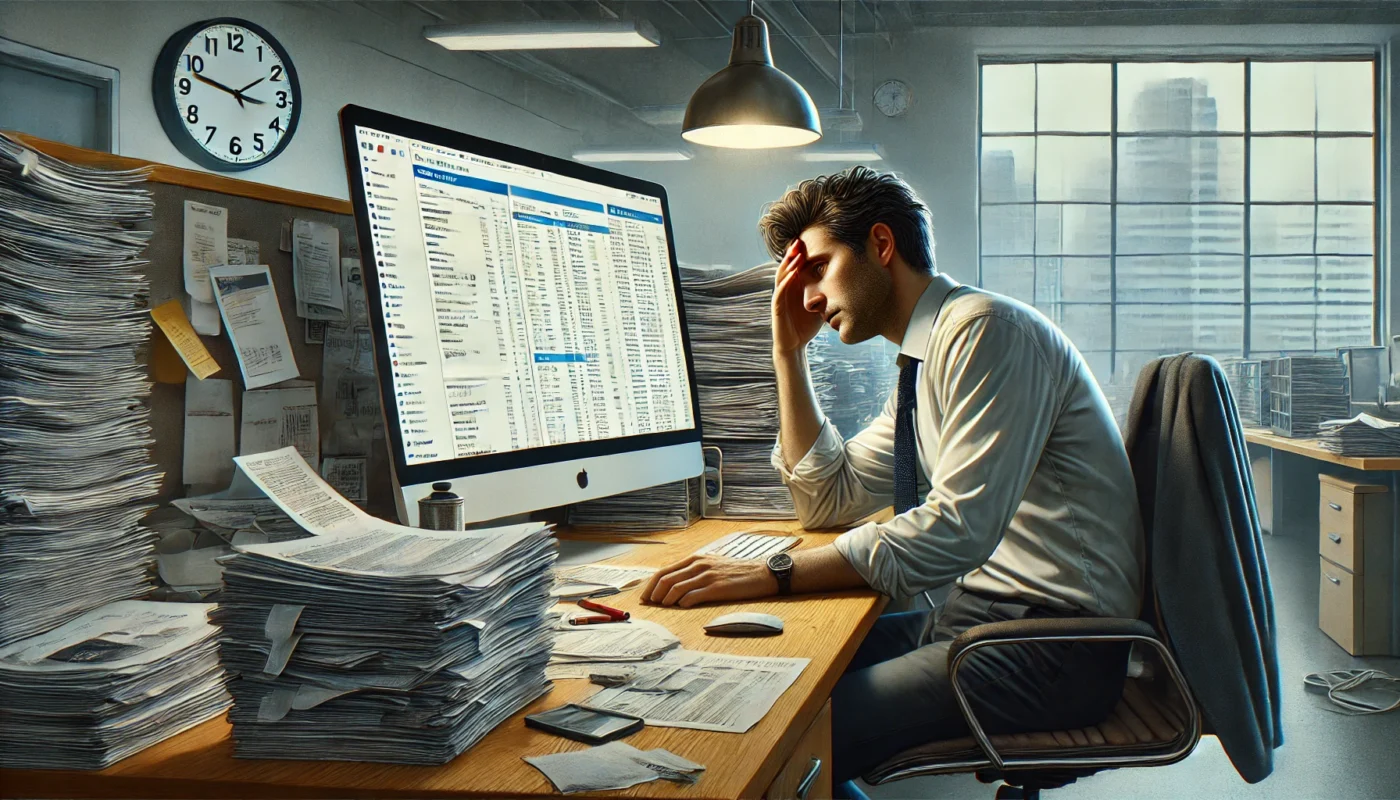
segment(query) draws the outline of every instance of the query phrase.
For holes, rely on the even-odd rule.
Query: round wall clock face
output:
[[[169,39],[159,55],[153,78],[153,97],[159,119],[167,135],[182,153],[202,166],[223,172],[253,169],[277,156],[290,142],[298,122],[302,98],[296,72],[286,51],[265,29],[241,19],[225,18],[203,21],[183,29]]]
[[[877,109],[888,117],[895,117],[904,114],[910,105],[911,97],[911,91],[907,84],[898,80],[888,80],[879,85],[876,89],[874,95],[874,102]]]

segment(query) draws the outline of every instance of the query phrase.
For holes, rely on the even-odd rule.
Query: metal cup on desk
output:
[[[418,500],[419,527],[425,529],[462,531],[465,525],[464,500],[451,491],[452,486],[451,482],[437,482],[432,485],[432,493]]]

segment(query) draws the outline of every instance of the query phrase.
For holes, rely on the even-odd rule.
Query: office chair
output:
[[[1061,787],[1099,771],[1122,767],[1167,765],[1181,760],[1191,753],[1202,735],[1202,714],[1164,635],[1156,600],[1157,590],[1149,557],[1145,585],[1144,619],[1102,618],[1043,618],[1005,621],[975,626],[953,640],[948,651],[949,672],[957,700],[971,735],[923,744],[901,752],[870,770],[863,777],[868,784],[879,785],[918,776],[974,772],[982,782],[1001,782],[996,798],[1038,798],[1041,790]],[[971,654],[982,648],[1006,644],[1059,640],[1132,642],[1134,652],[1121,700],[1108,719],[1092,727],[1063,731],[988,735],[975,716],[957,678],[959,668]],[[1149,476],[1138,476],[1139,505],[1145,516],[1152,512],[1154,484]],[[843,785],[842,790],[853,800],[869,800],[853,781]],[[1147,409],[1160,408],[1160,385],[1154,388]],[[1149,376],[1150,364],[1139,379],[1140,386]]]

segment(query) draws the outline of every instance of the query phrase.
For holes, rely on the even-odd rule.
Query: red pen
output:
[[[611,623],[620,621],[606,615],[590,615],[588,616],[573,617],[569,619],[569,624],[575,626],[597,624]]]
[[[591,600],[586,598],[583,598],[577,601],[579,606],[585,609],[605,614],[613,620],[622,621],[630,619],[630,612],[623,611]]]

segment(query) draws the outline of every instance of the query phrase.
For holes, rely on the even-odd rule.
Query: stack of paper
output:
[[[1291,356],[1277,359],[1271,367],[1274,389],[1271,393],[1271,403],[1283,412],[1274,412],[1272,422],[1275,432],[1290,436],[1310,437],[1316,435],[1322,422],[1346,417],[1350,411],[1350,395],[1345,366],[1338,356]]]
[[[570,508],[569,525],[575,529],[587,530],[591,528],[611,532],[646,532],[686,528],[701,517],[702,498],[698,479],[667,484],[577,504]]]
[[[457,756],[508,717],[549,689],[544,673],[554,633],[546,619],[556,549],[547,524],[537,523],[466,532],[426,531],[375,520],[336,493],[290,448],[236,459],[242,470],[314,537],[288,542],[237,546],[224,565],[225,588],[213,618],[222,628],[220,651],[226,669],[240,677],[231,683],[233,737],[238,757],[374,761],[439,765]]]
[[[1348,419],[1324,421],[1320,427],[1320,444],[1329,451],[1343,456],[1358,457],[1400,457],[1400,421],[1385,419],[1364,413]]]
[[[0,697],[4,697],[4,724],[0,726],[0,768],[98,770],[222,713],[229,706],[216,646],[216,630],[207,620],[208,605],[127,600],[97,608],[50,632],[0,648]]]
[[[0,134],[0,646],[49,630],[92,608],[148,591],[153,537],[138,526],[162,480],[148,452],[153,442],[146,403],[151,391],[146,368],[137,355],[150,341],[149,290],[140,258],[151,233],[130,229],[135,222],[151,217],[152,202],[141,172],[114,172],[77,167],[37,154]]]

